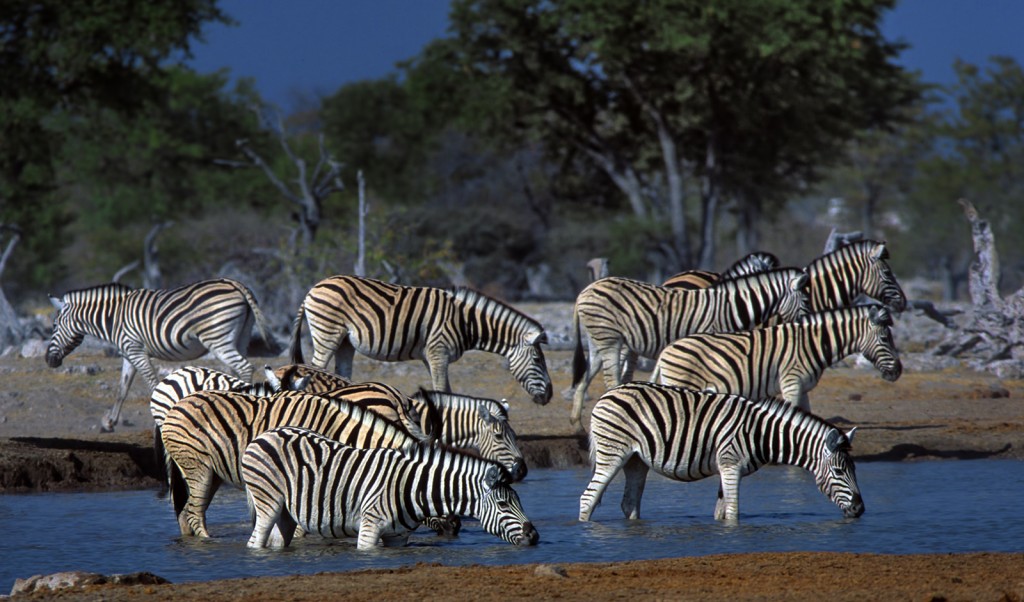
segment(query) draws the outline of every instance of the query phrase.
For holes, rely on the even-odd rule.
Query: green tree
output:
[[[62,205],[52,197],[57,185],[55,157],[61,152],[66,118],[90,114],[101,108],[127,113],[138,109],[164,92],[160,79],[175,60],[187,56],[192,40],[200,36],[204,23],[229,21],[212,0],[189,0],[65,2],[58,0],[6,0],[0,27],[0,78],[3,82],[0,98],[0,221],[18,224],[26,235],[19,251],[28,257],[17,279],[40,283],[55,277],[55,250],[63,245],[63,227],[69,222]]]
[[[717,219],[724,194],[740,200],[739,211],[772,199],[817,176],[821,168],[839,156],[845,143],[862,127],[885,125],[917,93],[910,78],[893,61],[903,46],[885,40],[877,26],[893,0],[847,0],[825,3],[809,0],[652,0],[639,3],[632,0],[455,0],[451,15],[459,71],[477,96],[472,105],[485,129],[502,132],[513,141],[539,140],[560,165],[574,165],[582,156],[614,183],[637,218],[666,225],[672,264],[711,267]]]

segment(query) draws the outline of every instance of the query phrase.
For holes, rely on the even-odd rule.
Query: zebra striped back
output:
[[[507,406],[492,399],[481,398],[464,395],[422,390],[413,396],[414,403],[429,404],[435,407],[440,417],[441,427],[440,441],[452,447],[477,449],[483,458],[496,462],[509,471],[514,483],[524,479],[528,471],[524,456],[519,448],[516,434],[509,422]]]
[[[841,247],[812,261],[806,268],[809,278],[810,307],[815,312],[852,305],[855,299],[862,293],[879,301],[894,311],[901,312],[906,309],[906,297],[888,263],[889,253],[885,243],[871,240],[861,240]]]
[[[270,396],[278,391],[270,382],[252,383],[215,369],[199,366],[187,366],[176,370],[163,378],[153,390],[150,401],[150,412],[158,429],[170,408],[186,397],[198,391],[208,390],[240,392],[258,396]]]
[[[538,404],[548,403],[553,392],[540,344],[547,342],[544,330],[539,323],[508,305],[468,289],[445,290],[436,288],[399,286],[372,279],[349,276],[335,276],[321,281],[308,292],[293,324],[291,355],[293,363],[302,363],[301,332],[303,320],[308,323],[313,345],[312,366],[323,368],[334,355],[336,372],[350,379],[354,351],[381,361],[423,360],[429,366],[434,390],[451,391],[447,367],[469,350],[481,350],[505,355],[513,376]]]
[[[660,383],[713,392],[734,394],[753,399],[780,396],[788,402],[810,411],[807,393],[815,387],[826,369],[853,353],[862,353],[880,372],[885,380],[892,382],[900,378],[902,366],[891,332],[893,322],[889,311],[881,306],[872,305],[821,312],[804,317],[797,322],[733,333],[715,333],[691,335],[678,340],[663,350],[658,359],[652,378]]]
[[[643,486],[649,469],[676,480],[693,482],[718,473],[721,480],[720,499],[716,507],[715,518],[735,520],[738,516],[738,486],[740,478],[767,464],[784,464],[805,468],[813,474],[818,488],[849,517],[860,516],[864,510],[852,459],[849,454],[851,433],[845,434],[819,417],[777,400],[752,401],[738,396],[703,393],[687,389],[646,383],[629,383],[608,391],[596,404],[591,417],[591,453],[594,466],[593,476],[580,501],[580,520],[589,520],[605,489],[620,469],[625,469],[626,485],[622,508],[627,518],[639,518]]]
[[[246,445],[262,432],[280,426],[296,426],[313,429],[329,437],[357,447],[411,447],[420,443],[414,435],[373,411],[341,399],[330,399],[301,392],[280,392],[269,398],[224,391],[198,391],[172,407],[165,418],[161,433],[164,448],[172,460],[170,487],[172,501],[183,535],[193,534],[206,537],[205,510],[221,482],[242,486],[240,461]]]
[[[134,290],[119,284],[110,284],[67,292],[60,298],[50,297],[58,311],[46,356],[49,367],[60,367],[64,358],[80,344],[87,334],[115,344],[124,358],[119,395],[103,426],[108,431],[118,422],[120,410],[136,372],[141,372],[151,389],[159,383],[158,373],[152,365],[151,358],[169,361],[187,361],[196,359],[210,352],[227,365],[243,380],[252,380],[253,368],[245,356],[254,322],[258,325],[264,339],[269,343],[273,341],[266,329],[266,321],[250,290],[240,283],[228,278],[198,282],[170,290]]]
[[[539,535],[525,515],[517,494],[509,485],[509,475],[497,464],[444,448],[420,445],[404,450],[358,449],[333,441],[306,429],[280,428],[262,434],[249,445],[242,464],[249,503],[255,518],[249,547],[266,547],[272,527],[277,524],[286,547],[296,527],[328,537],[358,537],[358,549],[370,549],[383,540],[384,545],[405,545],[410,532],[430,516],[467,515],[477,518],[484,530],[514,545],[535,545]]]
[[[721,281],[763,272],[780,267],[781,263],[775,255],[767,252],[753,252],[738,260],[720,274],[714,272],[702,270],[688,270],[677,274],[664,281],[661,286],[682,288],[692,290],[707,288]]]
[[[570,420],[579,427],[587,387],[599,368],[603,368],[606,387],[612,387],[632,379],[631,371],[621,372],[620,353],[625,350],[630,364],[639,356],[655,359],[666,346],[678,339],[697,332],[726,332],[744,330],[760,325],[776,315],[787,322],[807,313],[806,276],[801,270],[785,268],[723,281],[708,289],[692,290],[662,287],[624,278],[607,278],[591,283],[577,298],[574,313],[575,350],[573,364],[574,404]],[[589,334],[591,342],[590,358],[583,353],[582,328]]]
[[[268,381],[271,374],[283,383],[282,388],[288,388],[287,383],[305,379],[302,390],[308,393],[320,393],[352,385],[352,381],[335,373],[304,364],[287,364],[269,372]]]

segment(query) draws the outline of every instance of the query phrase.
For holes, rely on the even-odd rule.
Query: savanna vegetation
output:
[[[278,327],[284,329],[307,288],[326,275],[355,272],[409,284],[468,284],[507,299],[572,299],[588,278],[583,264],[592,256],[610,257],[611,273],[652,280],[688,268],[720,269],[751,250],[770,250],[788,264],[804,265],[819,254],[832,228],[889,241],[898,277],[932,279],[946,298],[964,297],[972,243],[957,198],[968,197],[991,224],[1002,260],[1005,289],[1019,289],[1024,265],[1024,240],[1010,234],[1024,218],[1021,190],[1024,165],[1024,70],[1012,59],[995,56],[983,65],[957,63],[957,83],[939,88],[898,65],[904,42],[885,38],[879,26],[896,0],[554,0],[452,0],[449,35],[432,42],[385,78],[350,83],[289,115],[266,104],[248,80],[233,81],[229,72],[197,73],[184,62],[207,24],[232,22],[215,0],[98,0],[70,4],[56,0],[8,0],[0,20],[0,292],[0,346],[25,334],[11,316],[49,310],[45,294],[112,280],[138,286],[170,286],[222,274],[249,283]]]

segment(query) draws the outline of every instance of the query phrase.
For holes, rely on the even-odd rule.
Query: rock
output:
[[[168,580],[148,572],[106,575],[81,571],[72,571],[51,574],[46,576],[38,575],[25,579],[16,579],[10,595],[27,594],[37,592],[54,591],[67,588],[106,584],[119,585],[155,585],[171,583]]]
[[[44,340],[32,338],[26,341],[22,344],[20,353],[22,358],[30,359],[44,357],[46,353],[48,342]]]
[[[567,578],[568,576],[566,571],[562,567],[555,565],[550,565],[542,564],[537,566],[534,572],[535,576],[548,577],[552,577]]]

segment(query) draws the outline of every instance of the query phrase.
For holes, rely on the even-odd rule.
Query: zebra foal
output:
[[[808,315],[795,322],[732,333],[697,334],[681,338],[664,349],[658,359],[651,379],[658,383],[705,391],[738,395],[750,399],[779,397],[810,412],[808,394],[818,383],[825,370],[850,354],[858,352],[868,359],[887,381],[894,382],[902,375],[902,365],[891,331],[893,321],[889,310],[883,306],[871,305],[826,311]]]
[[[662,349],[681,337],[698,332],[725,332],[749,329],[764,323],[776,315],[788,322],[807,313],[806,276],[801,270],[786,268],[730,279],[708,289],[691,290],[658,286],[639,281],[613,277],[601,279],[589,285],[577,297],[573,315],[573,326],[575,345],[573,364],[574,401],[570,421],[582,432],[581,416],[587,388],[599,370],[603,370],[606,387],[610,388],[632,379],[632,368],[638,356],[656,359]],[[590,336],[589,353],[584,353],[582,330]],[[623,370],[620,357],[626,355],[626,366]]]
[[[620,507],[627,518],[637,520],[648,470],[678,481],[694,481],[719,474],[720,486],[714,514],[716,520],[738,520],[740,479],[767,464],[787,464],[810,470],[820,491],[841,509],[845,517],[858,517],[865,511],[849,449],[854,429],[845,434],[819,417],[778,400],[751,401],[740,396],[713,394],[650,383],[628,383],[606,392],[596,404],[591,417],[590,452],[594,467],[592,477],[580,499],[579,521],[588,521],[610,482],[621,469],[625,475],[625,489]]]
[[[448,367],[470,349],[502,354],[508,361],[510,371],[535,403],[543,405],[551,401],[552,387],[540,344],[548,342],[543,328],[539,323],[508,305],[466,288],[448,289],[400,286],[373,279],[342,275],[321,280],[307,294],[294,320],[291,342],[291,361],[302,364],[301,333],[303,321],[308,323],[313,349],[312,366],[323,369],[334,356],[336,373],[350,379],[355,351],[374,359],[385,361],[421,360],[428,367],[434,390],[451,392]]]
[[[355,449],[308,430],[284,427],[261,434],[247,447],[241,464],[248,502],[255,524],[247,547],[288,546],[296,527],[328,537],[357,537],[357,549],[366,550],[379,546],[405,546],[411,533],[429,516],[470,516],[477,518],[485,531],[515,545],[535,545],[540,535],[524,513],[518,494],[510,487],[510,475],[497,464],[442,447],[419,445],[404,449]],[[281,535],[281,542],[270,539],[275,525]]]
[[[70,291],[59,297],[49,297],[57,312],[45,360],[51,368],[59,367],[65,357],[81,344],[87,334],[116,345],[123,358],[119,392],[115,404],[100,423],[104,431],[111,431],[118,422],[121,409],[137,371],[141,373],[152,390],[160,381],[150,358],[169,361],[186,361],[196,359],[210,351],[244,380],[251,380],[254,369],[245,357],[254,321],[265,341],[271,342],[265,319],[252,293],[245,285],[231,279],[219,279],[198,282],[169,290],[134,289],[115,283]]]

